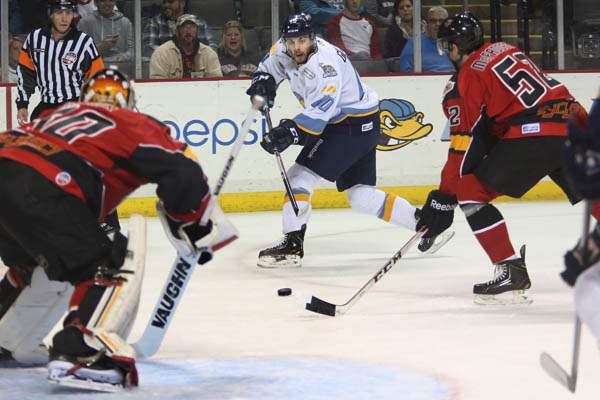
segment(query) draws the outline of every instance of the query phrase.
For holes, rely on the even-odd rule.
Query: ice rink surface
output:
[[[255,267],[257,252],[280,237],[280,212],[229,215],[242,234],[238,241],[219,252],[212,262],[196,270],[161,349],[153,359],[139,362],[140,388],[117,395],[71,391],[48,385],[42,368],[0,369],[0,400],[89,398],[164,399],[396,399],[417,400],[600,399],[600,358],[594,339],[584,327],[577,390],[575,396],[549,378],[539,366],[539,353],[546,350],[564,366],[570,368],[573,325],[572,291],[559,279],[564,251],[572,246],[581,233],[583,206],[572,207],[564,202],[498,203],[505,217],[514,246],[527,243],[526,261],[533,285],[531,292],[534,302],[528,306],[479,306],[472,303],[472,284],[490,279],[493,269],[469,229],[461,212],[457,211],[454,225],[455,237],[435,255],[422,255],[415,248],[344,316],[331,318],[303,310],[304,296],[315,295],[333,303],[345,303],[410,237],[412,233],[350,210],[320,210],[313,213],[306,237],[304,265],[301,269],[267,270]],[[175,255],[156,219],[149,219],[146,273],[139,316],[130,339],[136,340],[144,326]],[[294,296],[277,297],[277,288],[292,287]]]

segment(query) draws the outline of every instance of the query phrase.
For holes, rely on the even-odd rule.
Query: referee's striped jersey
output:
[[[91,37],[73,27],[67,35],[60,40],[56,41],[52,39],[50,27],[33,30],[27,37],[19,54],[19,63],[17,67],[18,87],[17,108],[26,108],[36,86],[40,87],[42,103],[57,104],[78,99],[83,81],[100,69],[104,68],[104,64]]]

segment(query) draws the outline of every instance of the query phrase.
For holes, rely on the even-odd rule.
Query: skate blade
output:
[[[274,257],[259,257],[257,262],[257,266],[263,268],[296,268],[301,267],[302,258],[298,256],[288,256],[283,259],[278,259]]]
[[[518,290],[514,291],[511,291],[495,295],[490,295],[474,294],[474,303],[480,305],[527,305],[531,304],[533,300],[528,294],[528,290]]]
[[[455,235],[455,231],[445,231],[436,237],[436,239],[433,245],[423,253],[427,254],[433,254],[436,252],[448,242]]]
[[[52,384],[56,384],[65,387],[73,388],[90,391],[99,392],[106,392],[113,393],[122,391],[125,388],[120,384],[114,384],[80,379],[71,374],[66,376],[48,376],[47,381]]]

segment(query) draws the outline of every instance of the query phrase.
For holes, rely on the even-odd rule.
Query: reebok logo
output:
[[[436,201],[437,200],[432,200],[431,203],[431,207],[434,209],[441,211],[445,211],[445,212],[454,210],[455,206],[456,207],[455,203],[454,205],[442,204]]]

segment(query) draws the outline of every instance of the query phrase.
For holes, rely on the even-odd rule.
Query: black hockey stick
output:
[[[578,315],[575,314],[572,355],[571,374],[561,367],[559,363],[551,356],[545,352],[541,353],[540,358],[540,364],[547,374],[567,388],[574,394],[576,388],[578,373],[578,366],[580,350],[581,334],[581,321]],[[587,245],[589,236],[590,220],[591,202],[586,200],[584,213],[582,238],[583,244],[582,251],[583,265],[587,265],[588,259]]]
[[[333,316],[345,314],[355,303],[391,269],[406,253],[414,244],[418,242],[425,233],[427,229],[423,228],[412,236],[403,247],[388,260],[383,267],[378,270],[372,278],[368,281],[346,302],[340,305],[330,303],[314,296],[312,296],[310,302],[305,304],[305,309],[317,313],[330,316]]]
[[[293,210],[296,216],[300,215],[299,214],[299,207],[295,198],[293,195],[292,189],[289,181],[283,161],[279,152],[275,149],[274,153],[277,163],[285,188],[287,195],[290,200]],[[273,130],[272,123],[268,106],[265,106],[263,109],[269,131]]]

